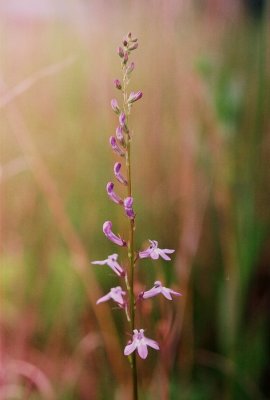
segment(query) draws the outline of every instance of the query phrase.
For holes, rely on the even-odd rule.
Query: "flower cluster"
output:
[[[122,93],[123,101],[121,106],[115,98],[111,100],[111,108],[117,116],[117,125],[114,136],[111,136],[109,141],[113,152],[126,161],[124,167],[119,160],[114,164],[113,173],[116,180],[116,189],[114,183],[109,181],[106,186],[108,198],[121,207],[129,225],[130,229],[130,235],[128,239],[124,239],[119,235],[113,232],[111,221],[105,221],[103,225],[103,232],[106,237],[116,245],[127,249],[129,261],[129,269],[127,270],[118,259],[118,254],[109,255],[106,259],[99,261],[93,261],[92,264],[107,266],[121,279],[126,286],[126,291],[120,286],[111,288],[107,294],[97,300],[97,304],[110,300],[112,300],[117,304],[119,308],[124,309],[132,332],[132,339],[126,346],[123,353],[128,356],[136,350],[141,358],[144,359],[148,356],[148,346],[159,351],[159,346],[157,342],[144,336],[144,329],[139,329],[135,328],[135,305],[138,300],[142,301],[151,297],[161,294],[168,300],[172,300],[172,295],[176,296],[180,296],[181,294],[162,285],[161,281],[156,281],[151,289],[145,291],[140,293],[135,296],[134,291],[134,268],[137,261],[146,258],[156,260],[160,257],[164,260],[171,260],[170,255],[175,251],[171,249],[159,249],[157,240],[149,240],[150,244],[148,248],[139,251],[135,251],[134,246],[134,235],[136,215],[133,207],[134,201],[131,190],[131,176],[130,153],[131,134],[129,126],[129,117],[133,104],[143,97],[142,91],[132,92],[128,93],[127,89],[131,75],[135,67],[133,62],[130,63],[130,53],[138,47],[138,40],[129,33],[123,40],[122,45],[116,50],[121,60],[122,74],[122,80],[118,79],[114,79],[114,87]],[[117,192],[117,185],[122,185],[126,190],[127,193],[125,198],[120,197]]]

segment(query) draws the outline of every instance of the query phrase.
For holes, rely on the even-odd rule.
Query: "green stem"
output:
[[[132,332],[132,335],[135,328],[135,312],[134,289],[134,275],[135,259],[134,238],[135,224],[133,219],[130,219],[129,232],[128,259],[129,257],[129,282],[127,286],[129,293],[129,308],[130,324]],[[127,148],[126,157],[127,179],[128,181],[128,196],[131,197],[132,195],[131,165],[131,140],[130,135],[128,132],[126,135],[126,150]],[[134,351],[131,356],[132,379],[133,391],[133,400],[138,400],[138,382],[137,373],[136,358],[136,354]],[[124,67],[123,69],[123,96],[124,100],[123,105],[124,111],[126,115],[127,121],[127,125],[128,123],[129,109],[127,113],[126,107],[127,105],[127,75]]]

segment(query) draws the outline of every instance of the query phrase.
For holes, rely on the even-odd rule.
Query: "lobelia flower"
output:
[[[120,171],[121,167],[121,163],[120,162],[116,162],[114,166],[114,173],[117,180],[121,183],[125,185],[129,184],[128,183],[127,181],[123,176]]]
[[[116,99],[112,99],[111,102],[111,106],[114,112],[118,115],[120,114],[120,109],[118,103]]]
[[[108,182],[107,186],[106,187],[107,193],[110,199],[117,204],[123,204],[123,200],[114,192],[114,184],[112,182]]]
[[[124,199],[124,206],[125,212],[128,218],[133,219],[135,218],[135,214],[133,208],[133,197],[128,197]]]
[[[129,102],[127,103],[133,103],[140,99],[140,97],[141,99],[143,95],[142,91],[137,91],[139,92],[131,92],[127,101]]]
[[[158,242],[154,240],[149,240],[150,244],[151,243],[149,247],[146,250],[139,252],[139,257],[142,258],[148,258],[150,257],[155,260],[156,259],[160,258],[158,257],[160,256],[165,260],[171,260],[171,259],[167,254],[167,253],[170,254],[174,252],[176,250],[168,249],[159,249],[158,246]]]
[[[122,157],[126,154],[125,153],[124,150],[121,149],[117,143],[116,138],[113,136],[111,136],[109,140],[110,142],[110,144],[114,152]]]
[[[110,267],[118,276],[123,276],[125,275],[125,271],[123,269],[117,261],[118,257],[118,254],[111,254],[113,255],[109,255],[107,259],[100,261],[93,261],[90,263],[97,265],[106,265]]]
[[[166,298],[169,300],[172,300],[172,294],[178,296],[182,296],[181,293],[175,291],[169,288],[163,287],[160,281],[156,281],[154,284],[154,287],[147,291],[142,292],[139,296],[141,298],[145,299],[161,294]]]
[[[159,350],[159,346],[157,342],[144,336],[144,329],[140,329],[139,332],[137,329],[133,330],[133,339],[131,343],[125,346],[124,353],[124,355],[130,355],[134,350],[135,352],[136,348],[139,355],[142,359],[146,358],[148,354],[148,350],[147,346],[149,346],[154,349]]]
[[[120,305],[122,305],[122,307],[125,303],[125,301],[122,297],[126,295],[126,292],[122,290],[123,289],[119,286],[113,288],[111,288],[109,293],[105,295],[97,300],[96,304],[99,304],[103,302],[107,301],[111,299],[113,300]]]
[[[103,231],[106,237],[114,243],[120,246],[125,246],[127,245],[126,241],[124,241],[118,234],[118,236],[113,233],[111,229],[112,229],[112,222],[110,221],[105,221],[103,225]]]

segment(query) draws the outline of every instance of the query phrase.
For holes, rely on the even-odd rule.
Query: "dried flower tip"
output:
[[[109,142],[110,140],[110,144],[114,152],[122,157],[124,157],[125,153],[119,146],[117,143],[117,142],[114,136],[111,136]]]
[[[131,92],[128,99],[128,103],[130,103],[130,104],[135,102],[141,98],[142,98],[143,94],[141,91],[137,91],[139,92],[134,93],[136,92]]]
[[[133,330],[133,338],[132,342],[127,345],[124,350],[124,355],[130,355],[134,350],[135,352],[136,348],[139,355],[142,359],[146,358],[148,354],[148,350],[147,346],[148,346],[154,349],[159,350],[159,346],[157,342],[144,336],[144,329],[140,329],[139,332],[137,329]]]
[[[175,291],[169,288],[163,287],[160,281],[156,281],[154,284],[154,287],[147,291],[143,292],[139,295],[139,297],[145,299],[161,294],[166,298],[169,300],[172,300],[172,294],[178,296],[182,296],[181,293]]]
[[[121,183],[125,185],[129,184],[128,183],[127,181],[123,176],[120,171],[121,169],[121,164],[122,163],[119,162],[115,163],[114,168],[114,173],[116,177],[117,180]]]
[[[110,221],[105,221],[105,222],[103,225],[103,231],[106,237],[114,243],[120,246],[125,246],[127,245],[126,241],[124,241],[118,234],[118,236],[113,233],[111,229],[112,229],[112,222]]]
[[[122,47],[118,47],[117,52],[120,57],[123,58],[125,53],[124,52],[123,48]]]
[[[118,256],[117,254],[113,254],[109,256],[108,257],[108,258],[104,260],[100,261],[95,261],[91,262],[92,264],[101,265],[106,265],[110,267],[118,276],[125,276],[125,272],[118,262],[117,263]]]
[[[124,206],[125,212],[128,218],[133,219],[135,218],[135,214],[133,208],[133,197],[128,197],[124,199]]]
[[[123,40],[123,44],[126,48],[128,44],[128,42],[126,38],[125,37]]]
[[[118,126],[116,129],[116,135],[117,139],[121,142],[124,140],[123,129],[121,126]]]
[[[138,44],[136,41],[135,43],[128,47],[129,51],[130,51],[134,50],[138,48]]]
[[[150,257],[155,260],[161,257],[165,260],[171,260],[171,258],[166,254],[170,254],[174,252],[176,250],[168,249],[162,249],[158,248],[158,242],[154,240],[149,240],[150,244],[150,245],[146,250],[139,252],[139,257],[142,258],[148,258]]]
[[[122,89],[122,87],[121,83],[119,79],[115,79],[114,82],[115,87],[120,90]]]
[[[112,182],[108,182],[107,186],[106,187],[107,193],[110,199],[117,204],[123,204],[123,200],[114,192],[114,184]]]
[[[96,304],[99,304],[103,302],[107,301],[111,299],[113,300],[121,306],[125,305],[125,301],[122,297],[126,295],[126,292],[122,290],[123,289],[119,286],[116,287],[112,288],[111,288],[109,293],[102,297],[97,300]]]
[[[120,114],[120,109],[118,105],[118,103],[116,99],[112,99],[111,102],[111,106],[114,112],[118,115]]]

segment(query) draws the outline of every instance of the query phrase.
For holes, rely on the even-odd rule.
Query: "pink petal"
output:
[[[166,254],[163,250],[159,249],[158,248],[158,252],[161,257],[165,260],[170,260],[172,259],[168,256]]]
[[[137,346],[136,341],[134,341],[130,344],[126,345],[124,351],[124,355],[126,355],[126,356],[131,354],[136,348]]]
[[[97,300],[96,304],[98,304],[102,302],[104,302],[110,300],[111,296],[110,297],[110,293],[102,297]]]
[[[137,347],[137,349],[139,356],[143,359],[145,359],[147,357],[148,353],[147,345],[141,341],[140,342]]]
[[[166,298],[169,300],[172,300],[172,297],[170,293],[170,290],[166,288],[162,288],[162,291],[161,292],[164,296]]]
[[[155,260],[159,258],[159,256],[158,252],[156,252],[155,250],[151,252],[150,257]]]
[[[156,289],[155,287],[149,290],[144,292],[142,296],[145,299],[158,295],[160,292],[161,294],[161,287],[157,287]]]
[[[102,265],[103,265],[107,264],[107,260],[102,260],[104,261],[92,261],[91,264]]]
[[[144,340],[146,344],[146,345],[150,346],[150,347],[155,349],[158,350],[160,349],[158,343],[155,341],[151,339],[145,337]]]

